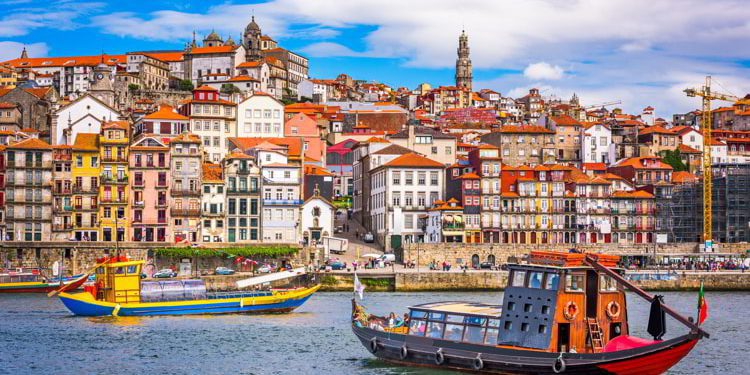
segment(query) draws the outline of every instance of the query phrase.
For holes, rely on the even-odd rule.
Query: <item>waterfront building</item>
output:
[[[227,138],[236,135],[236,122],[235,103],[220,98],[218,90],[208,86],[202,86],[193,90],[192,98],[183,102],[179,112],[183,115],[189,117],[191,132],[200,137],[202,141],[203,149],[206,154],[206,161],[218,164],[227,153],[228,146]]]
[[[237,106],[237,137],[284,137],[284,105],[275,98],[265,93],[256,93],[241,102]]]
[[[611,185],[609,181],[597,176],[592,178],[585,175],[574,176],[576,198],[577,218],[576,220],[578,236],[577,243],[608,243],[612,241],[611,237],[610,204]]]
[[[372,169],[370,173],[370,220],[373,232],[378,239],[379,243],[387,249],[396,249],[401,247],[403,242],[425,242],[426,216],[433,203],[443,199],[444,177],[444,170],[445,166],[441,163],[411,152],[397,157]]]
[[[143,134],[148,135],[152,134],[161,138],[173,138],[183,133],[191,130],[189,118],[176,112],[172,106],[165,104],[160,104],[157,111],[148,114],[139,120],[134,126],[134,138]]]
[[[190,133],[183,133],[170,141],[170,170],[171,182],[170,195],[171,199],[170,204],[171,227],[170,231],[174,237],[174,242],[195,242],[199,241],[201,206],[201,189],[203,154],[200,137]]]
[[[612,141],[612,133],[609,126],[604,123],[588,123],[584,125],[583,141],[581,143],[582,163],[603,163],[607,165],[614,161],[614,156],[615,150]]]
[[[72,159],[71,178],[73,182],[72,194],[73,208],[73,237],[78,241],[86,240],[98,241],[100,237],[98,195],[100,182],[100,164],[99,133],[77,133],[72,150],[73,154]]]
[[[489,144],[499,148],[501,152],[503,163],[511,166],[547,164],[556,162],[556,149],[554,141],[555,132],[540,126],[532,125],[504,125],[498,129],[481,136],[481,142]]]
[[[456,159],[456,147],[457,141],[455,137],[424,126],[409,125],[406,129],[389,136],[388,139],[391,143],[407,148],[415,152],[446,165],[451,165],[455,163]]]
[[[5,208],[6,236],[7,240],[14,241],[38,242],[51,240],[52,194],[52,147],[47,143],[37,138],[31,138],[20,142],[6,146],[5,153],[6,168],[5,173],[5,196],[6,204]]]
[[[155,135],[142,135],[136,139],[130,147],[129,164],[131,179],[130,187],[132,191],[131,212],[132,226],[130,235],[131,241],[156,242],[168,242],[171,238],[168,230],[170,219],[170,214],[168,208],[168,191],[171,179],[170,170],[170,149],[168,144],[161,138]]]
[[[238,242],[243,243],[248,243],[262,242],[261,223],[261,180],[260,169],[257,164],[255,157],[241,152],[232,152],[223,160],[222,165],[226,187],[226,218],[227,222],[226,229],[226,241],[232,243]]]
[[[501,172],[503,168],[498,147],[486,144],[482,144],[475,149],[469,152],[469,163],[474,171],[481,178],[481,223],[483,235],[483,242],[491,242],[496,243],[500,241],[501,218]],[[479,190],[473,188],[473,181],[472,184],[472,190]],[[473,193],[472,196],[477,197]]]
[[[426,236],[425,241],[430,243],[439,242],[465,242],[464,212],[457,199],[451,198],[446,202],[439,200],[433,203],[433,207],[428,210],[425,232]]]
[[[52,147],[53,172],[52,175],[53,179],[52,184],[53,203],[52,208],[53,215],[52,228],[52,240],[59,240],[64,241],[71,238],[72,222],[72,213],[73,209],[72,204],[72,146],[68,145],[57,145]]]
[[[0,144],[0,240],[8,240],[6,233],[6,222],[5,218],[6,214],[6,154],[6,148],[5,144]]]
[[[99,203],[100,209],[99,213],[101,233],[101,241],[126,241],[127,235],[130,231],[131,222],[129,214],[130,178],[128,169],[129,165],[128,157],[129,143],[129,124],[124,121],[116,121],[103,124],[99,140],[101,175],[99,195]]]
[[[202,191],[201,202],[202,206],[201,215],[201,240],[205,243],[212,242],[216,243],[221,242],[225,242],[225,205],[226,201],[225,182],[223,176],[223,168],[221,164],[208,163],[206,162],[202,164]]]
[[[261,181],[263,214],[262,219],[262,238],[264,242],[287,243],[297,243],[301,240],[300,235],[300,214],[302,203],[303,180],[301,174],[303,169],[301,165],[291,164],[286,153],[280,152],[278,150],[259,147],[256,154],[261,168],[262,182]]]
[[[467,172],[456,178],[460,184],[460,193],[463,209],[463,217],[464,233],[465,242],[470,243],[482,243],[481,209],[482,193],[480,186],[481,177],[473,172]]]
[[[543,115],[539,120],[539,124],[555,132],[555,145],[556,161],[563,164],[580,166],[581,160],[581,149],[583,128],[583,124],[567,114],[556,116],[549,116]]]
[[[332,236],[334,232],[334,220],[336,211],[333,205],[327,199],[320,195],[320,192],[316,185],[313,195],[304,202],[301,208],[301,218],[302,242],[306,245],[315,244],[319,242],[322,237]]]
[[[655,219],[654,215],[656,211],[655,196],[649,192],[641,190],[629,191],[620,190],[612,192],[610,197],[611,203],[611,243],[651,243],[655,242],[654,234],[655,226]],[[610,234],[606,233],[604,235],[605,242],[610,242]]]

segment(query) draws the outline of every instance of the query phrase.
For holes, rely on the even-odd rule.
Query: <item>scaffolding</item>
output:
[[[712,190],[713,200],[712,204],[713,218],[712,223],[714,240],[721,243],[750,242],[750,164],[739,164],[724,163],[713,165],[713,185]],[[679,242],[700,242],[702,238],[703,217],[703,199],[702,182],[690,184],[678,185],[674,188],[671,201],[672,226],[670,232],[670,241]]]

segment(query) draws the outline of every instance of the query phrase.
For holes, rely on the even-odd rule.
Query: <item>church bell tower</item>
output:
[[[459,39],[459,45],[457,51],[457,55],[455,77],[456,87],[460,87],[467,88],[470,92],[472,89],[472,64],[469,55],[468,37],[465,32],[463,29]]]

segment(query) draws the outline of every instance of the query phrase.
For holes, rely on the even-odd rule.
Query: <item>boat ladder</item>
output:
[[[599,324],[596,318],[586,318],[586,322],[588,327],[589,335],[590,340],[592,347],[594,353],[601,352],[603,345],[603,341],[602,332]]]

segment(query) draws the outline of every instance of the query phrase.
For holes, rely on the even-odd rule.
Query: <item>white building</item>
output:
[[[713,164],[722,163],[728,163],[728,147],[726,143],[722,141],[717,140],[713,139],[711,146],[711,158]]]
[[[186,67],[194,86],[198,86],[204,83],[214,80],[223,81],[235,75],[235,68],[240,62],[244,61],[245,51],[241,45],[222,45],[220,46],[213,46],[195,47],[186,52],[184,56]]]
[[[300,243],[300,208],[302,204],[302,179],[300,166],[289,164],[286,156],[276,151],[258,150],[257,159],[261,167],[262,183],[261,181],[263,215],[262,220],[262,238],[263,242],[282,243]]]
[[[52,126],[51,131],[52,143],[56,145],[68,145],[73,143],[78,133],[100,133],[102,122],[121,120],[121,114],[114,108],[89,94],[84,94],[68,104],[58,109],[52,116]]]
[[[261,137],[265,138],[272,137],[284,137],[284,105],[272,96],[267,94],[259,93],[255,93],[254,95],[244,100],[237,105],[237,137]]]
[[[329,88],[328,81],[316,79],[304,79],[298,84],[297,89],[298,89],[297,96],[298,100],[304,97],[312,99],[316,103],[326,103],[329,99]]]
[[[240,64],[236,67],[236,76],[242,76],[252,78],[258,81],[259,85],[258,91],[268,92],[270,80],[270,68],[264,61],[247,61]]]
[[[611,130],[608,125],[596,123],[597,124],[589,124],[584,126],[583,140],[581,146],[581,153],[583,157],[582,163],[604,163],[608,165],[615,161],[615,146],[612,141],[612,135]]]
[[[437,201],[443,199],[444,176],[444,164],[413,153],[409,153],[400,156],[372,170],[370,180],[370,209],[369,213],[373,230],[379,242],[387,249],[400,248],[402,243],[417,242],[424,242],[425,238],[426,218],[429,208]]]
[[[319,195],[319,192],[316,188],[315,194],[306,200],[302,206],[301,222],[302,232],[302,240],[306,243],[312,243],[312,241],[319,241],[321,237],[325,237],[333,235],[334,223],[334,214],[335,210],[332,204],[327,200]]]
[[[220,98],[219,93],[216,89],[204,85],[193,90],[193,99],[185,101],[180,109],[181,113],[189,117],[190,127],[193,133],[201,137],[203,148],[206,153],[206,160],[217,163],[228,153],[228,145],[227,138],[234,136],[236,132],[235,112],[236,104]]]
[[[680,143],[691,147],[696,150],[703,151],[703,135],[695,129],[686,125],[681,127],[671,129],[676,131],[680,138]]]

